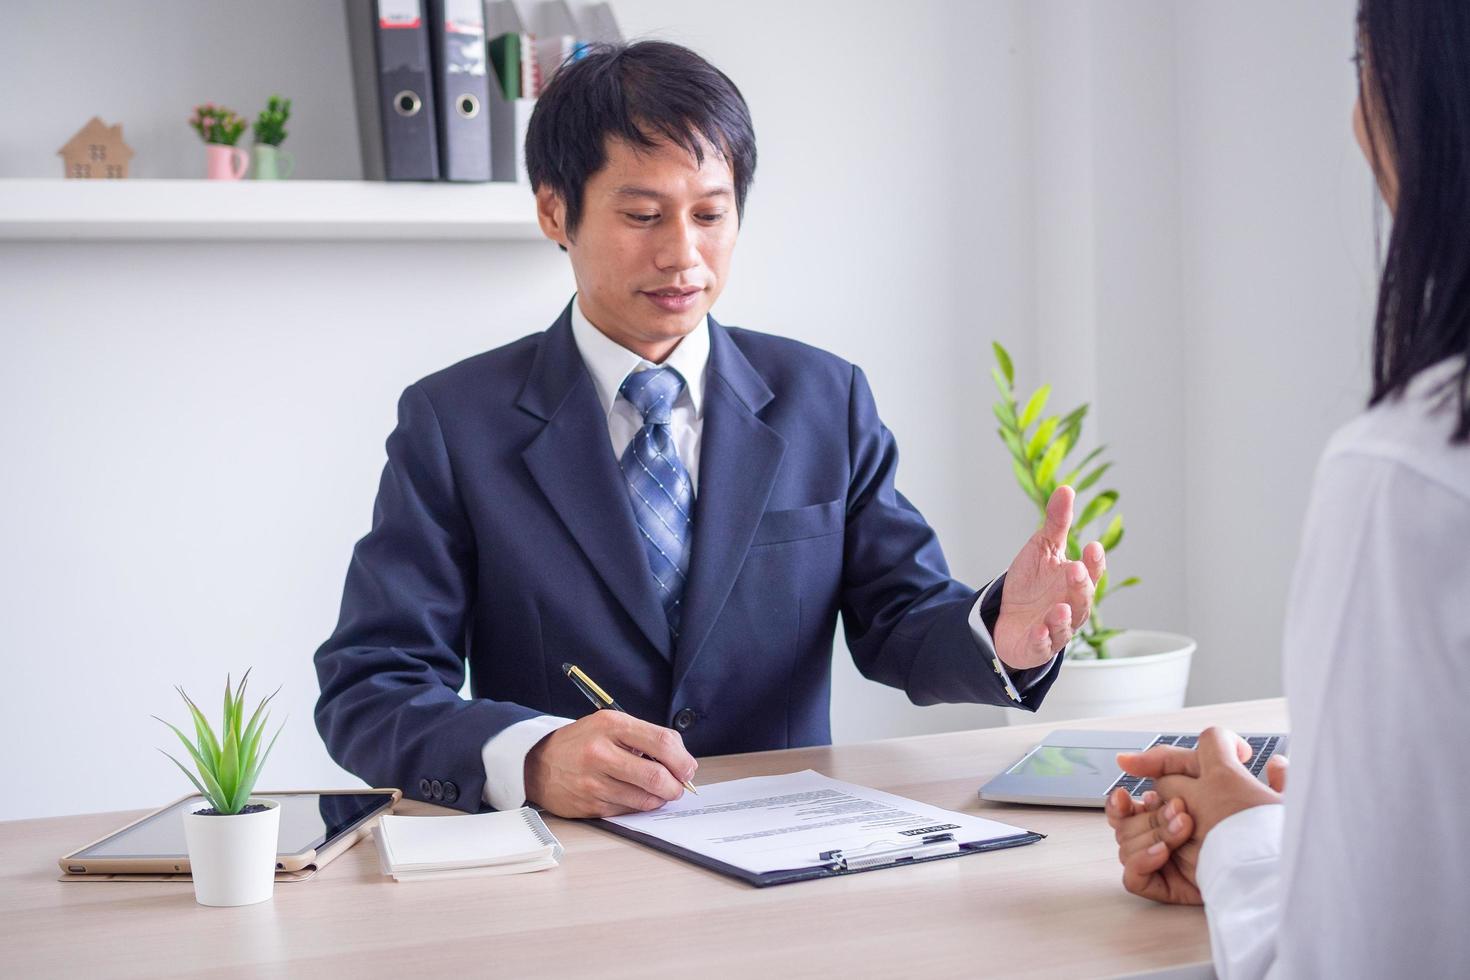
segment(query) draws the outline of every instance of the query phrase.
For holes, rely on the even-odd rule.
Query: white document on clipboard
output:
[[[687,794],[655,811],[605,818],[608,822],[755,874],[828,865],[848,870],[960,852],[965,847],[1030,834],[1022,828],[925,804],[888,793],[840,781],[809,770],[781,775],[747,778],[700,786],[698,795]]]

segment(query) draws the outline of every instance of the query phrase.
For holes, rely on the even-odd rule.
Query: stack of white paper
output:
[[[556,867],[564,850],[534,809],[525,806],[519,810],[443,817],[384,815],[373,833],[378,845],[383,872],[399,881],[439,879],[478,875],[497,875],[535,871]]]

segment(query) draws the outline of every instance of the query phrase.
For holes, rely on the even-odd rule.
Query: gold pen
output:
[[[569,663],[562,663],[562,669],[568,678],[598,710],[610,710],[623,713],[627,713],[620,705],[578,667]],[[697,796],[698,792],[690,780],[683,780],[682,785]]]

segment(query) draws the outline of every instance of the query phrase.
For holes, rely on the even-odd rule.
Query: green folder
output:
[[[518,33],[506,33],[494,38],[488,42],[489,54],[500,84],[501,90],[506,100],[513,101],[520,97],[522,71],[521,66],[522,53],[521,46],[522,35]]]

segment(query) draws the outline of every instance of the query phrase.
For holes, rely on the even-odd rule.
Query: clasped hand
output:
[[[1277,754],[1267,762],[1267,785],[1263,785],[1244,767],[1251,757],[1251,747],[1235,733],[1213,726],[1201,733],[1196,750],[1160,745],[1145,752],[1119,754],[1117,763],[1128,774],[1153,779],[1156,790],[1145,793],[1142,801],[1135,801],[1121,788],[1110,794],[1106,804],[1107,819],[1115,832],[1126,891],[1164,903],[1203,904],[1195,874],[1200,848],[1207,834],[1226,817],[1255,806],[1281,802],[1286,783],[1287,759]]]

